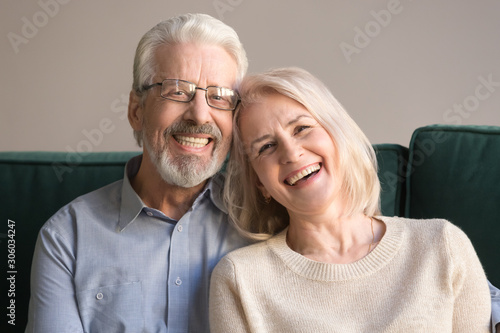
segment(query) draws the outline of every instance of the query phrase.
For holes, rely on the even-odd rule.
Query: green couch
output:
[[[492,283],[500,287],[500,266],[498,262],[500,235],[500,127],[484,126],[460,126],[434,125],[417,129],[412,137],[408,148],[393,144],[375,144],[382,188],[381,207],[383,215],[422,218],[445,217],[462,228],[471,239]],[[4,312],[0,327],[0,332],[23,332],[27,317],[31,258],[38,231],[44,222],[61,207],[80,195],[122,178],[124,163],[139,152],[91,153],[87,154],[52,152],[0,152],[0,195],[1,209],[0,240],[3,301],[0,305]],[[7,322],[13,318],[5,315],[15,313],[15,327]]]

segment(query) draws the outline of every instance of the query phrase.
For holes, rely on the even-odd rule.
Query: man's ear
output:
[[[141,103],[141,99],[136,92],[132,90],[129,95],[128,114],[128,119],[131,126],[134,130],[138,131],[142,130],[144,111],[143,107]]]

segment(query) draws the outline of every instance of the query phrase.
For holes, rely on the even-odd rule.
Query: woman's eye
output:
[[[305,125],[300,125],[302,126],[297,126],[295,132],[298,133],[299,133],[307,129],[311,128],[311,126]]]
[[[269,143],[264,145],[259,149],[259,155],[263,153],[267,150],[273,147],[273,144]]]

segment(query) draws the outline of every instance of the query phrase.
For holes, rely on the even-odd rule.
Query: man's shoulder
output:
[[[109,204],[109,200],[112,200],[120,197],[123,184],[123,179],[119,180],[84,194],[76,198],[67,205],[90,205],[88,206],[96,205]]]
[[[123,179],[114,182],[92,191],[81,195],[76,198],[60,209],[68,208],[79,209],[90,209],[102,206],[109,206],[116,202],[116,201],[120,199],[123,182]]]
[[[89,221],[96,213],[105,215],[106,212],[110,213],[118,210],[120,206],[123,180],[119,180],[114,182],[80,196],[74,199],[62,207],[44,224],[44,228],[48,228],[56,226],[61,227],[64,225],[70,226],[79,219],[87,216]]]

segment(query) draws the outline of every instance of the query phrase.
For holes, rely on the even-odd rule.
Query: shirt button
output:
[[[101,300],[103,298],[103,294],[101,293],[97,293],[96,298],[96,299]]]
[[[152,215],[153,217],[153,213],[149,211],[147,211],[146,214],[151,217]]]
[[[177,228],[178,232],[182,232],[183,228],[183,226],[182,225],[178,225]]]
[[[176,285],[179,286],[182,284],[182,280],[178,277],[175,282]]]

